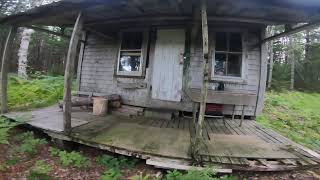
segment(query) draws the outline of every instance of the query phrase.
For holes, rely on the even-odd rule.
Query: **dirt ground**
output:
[[[35,165],[37,161],[41,160],[52,167],[52,169],[48,175],[54,179],[58,179],[79,180],[86,179],[90,180],[101,179],[101,175],[106,169],[102,166],[96,163],[96,159],[99,155],[108,154],[108,152],[85,146],[78,145],[76,150],[90,159],[90,166],[86,168],[65,167],[61,165],[58,158],[50,156],[49,147],[55,147],[55,145],[49,141],[51,140],[43,134],[39,133],[35,133],[36,137],[47,138],[48,144],[42,145],[37,149],[37,154],[32,156],[15,152],[15,150],[21,145],[14,138],[16,134],[26,132],[26,128],[20,128],[11,129],[10,145],[0,145],[0,170],[0,180],[19,179],[25,179]],[[320,169],[311,169],[313,170],[308,170],[289,172],[267,173],[250,173],[236,172],[232,175],[237,179],[246,179],[250,180],[263,179],[280,180],[293,179],[304,180],[308,179],[313,180],[320,180]],[[157,169],[151,166],[147,166],[144,161],[140,160],[134,168],[126,169],[121,169],[122,179],[131,179],[135,175],[139,175],[140,173],[154,175],[165,174],[166,170]]]

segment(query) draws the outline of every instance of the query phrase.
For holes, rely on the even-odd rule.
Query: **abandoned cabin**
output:
[[[320,2],[310,1],[295,1],[215,0],[202,1],[190,0],[63,0],[3,18],[0,22],[11,27],[2,58],[2,114],[12,119],[22,116],[28,119],[27,123],[42,130],[56,140],[71,141],[107,150],[116,153],[146,159],[148,164],[166,168],[187,169],[192,163],[194,156],[192,149],[196,148],[197,160],[214,163],[220,172],[229,172],[235,169],[240,170],[273,171],[319,166],[320,157],[318,153],[293,142],[272,130],[261,127],[253,120],[262,112],[266,87],[267,67],[267,42],[275,39],[318,26],[320,21]],[[7,69],[10,47],[18,27],[25,27],[70,39],[68,54],[66,61],[64,99],[61,110],[56,106],[25,112],[7,112]],[[286,31],[267,38],[266,26],[281,24],[289,27]],[[54,32],[45,26],[73,27],[72,35],[61,32]],[[77,92],[75,97],[71,97],[71,86],[74,68],[77,68]],[[193,147],[196,137],[201,137],[201,141],[205,146]]]

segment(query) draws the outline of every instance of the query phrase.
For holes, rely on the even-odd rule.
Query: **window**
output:
[[[225,32],[216,32],[215,37],[215,51],[214,56],[215,60],[214,67],[214,74],[218,76],[240,77],[241,77],[242,71],[242,37],[240,33],[236,33],[232,32],[229,33]]]
[[[143,33],[141,32],[126,32],[122,33],[121,43],[118,61],[117,75],[138,76],[142,76],[143,52]]]

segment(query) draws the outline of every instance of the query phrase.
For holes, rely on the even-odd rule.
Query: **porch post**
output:
[[[64,100],[63,113],[63,117],[64,133],[68,135],[71,131],[71,108],[72,110],[71,101],[71,87],[73,76],[73,72],[75,59],[76,57],[78,44],[80,40],[81,36],[82,29],[83,27],[82,14],[81,11],[78,15],[72,34],[70,41],[69,46],[66,62],[64,78]]]
[[[203,48],[203,81],[201,91],[201,96],[200,109],[198,123],[196,131],[197,138],[201,138],[203,129],[205,111],[206,107],[207,97],[207,93],[209,77],[209,60],[208,56],[209,52],[208,37],[208,33],[207,14],[207,10],[206,12],[207,4],[206,6],[207,1],[206,0],[202,0],[202,6],[201,10],[202,20],[202,28]]]
[[[209,59],[208,55],[209,55],[208,34],[207,13],[207,2],[206,0],[202,0],[201,10],[202,22],[202,29],[203,49],[203,79],[201,91],[201,95],[200,108],[198,121],[196,129],[195,141],[193,153],[193,157],[196,161],[200,161],[201,160],[199,156],[200,151],[203,147],[204,144],[202,135],[203,131],[204,118],[206,106],[207,98],[207,92],[209,80]]]
[[[1,113],[3,114],[8,112],[7,97],[7,90],[8,72],[8,67],[10,52],[12,48],[13,41],[17,31],[17,28],[12,26],[9,31],[6,41],[3,51],[2,57],[1,72]]]

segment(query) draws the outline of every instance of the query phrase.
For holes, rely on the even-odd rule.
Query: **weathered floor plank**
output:
[[[170,120],[164,120],[140,117],[131,117],[108,115],[104,117],[94,116],[87,112],[76,111],[72,113],[74,122],[83,121],[87,123],[73,123],[72,137],[76,142],[83,143],[88,145],[95,144],[95,147],[103,147],[112,150],[117,148],[131,152],[135,154],[143,154],[144,156],[155,155],[173,158],[183,158],[190,159],[188,152],[190,145],[190,136],[194,134],[193,122],[193,118],[177,118]],[[311,151],[305,149],[288,139],[272,130],[268,129],[262,127],[254,121],[249,121],[245,120],[242,127],[239,127],[239,120],[232,121],[227,119],[225,125],[221,119],[206,119],[204,123],[204,136],[208,149],[205,150],[202,155],[204,159],[214,162],[237,165],[247,165],[251,163],[252,159],[268,166],[269,160],[276,161],[278,160],[282,165],[295,166],[299,167],[304,165],[309,166],[320,164],[320,159],[313,155]],[[46,130],[46,132],[56,133],[50,123],[44,122],[58,123],[61,119],[62,112],[55,107],[31,111],[30,122],[34,121],[38,122],[42,120],[43,123],[38,128]],[[12,118],[21,116],[21,113],[12,113],[7,116]]]

